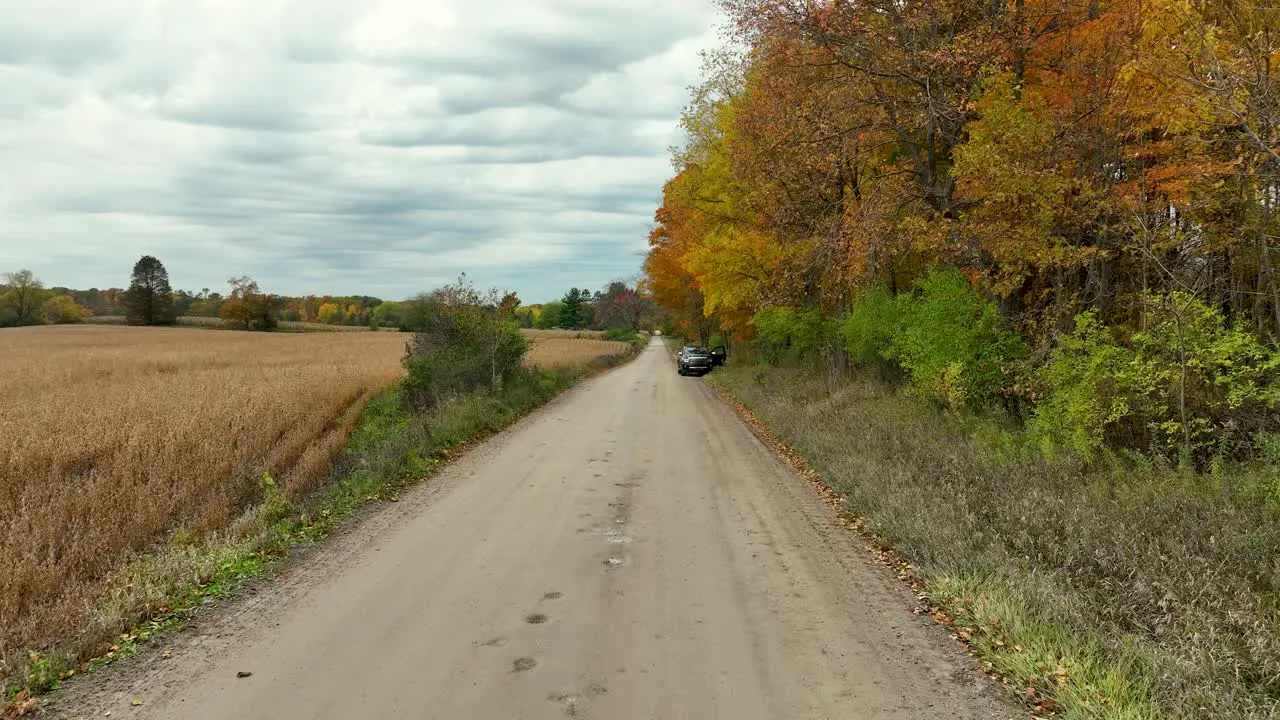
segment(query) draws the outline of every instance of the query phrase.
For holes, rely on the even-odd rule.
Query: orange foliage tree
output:
[[[1007,321],[1041,345],[1049,345],[1081,310],[1097,310],[1110,322],[1141,324],[1149,291],[1196,293],[1265,340],[1280,335],[1276,209],[1280,180],[1280,95],[1271,59],[1280,49],[1280,15],[1261,3],[1218,0],[1018,0],[868,0],[856,3],[801,0],[721,0],[739,40],[736,49],[711,56],[704,82],[684,116],[685,138],[651,236],[644,289],[692,335],[750,334],[754,313],[765,306],[812,307],[839,314],[869,284],[904,290],[930,267],[957,267],[998,301]]]

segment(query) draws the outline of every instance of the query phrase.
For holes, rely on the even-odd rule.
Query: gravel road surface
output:
[[[939,629],[911,612],[912,596],[866,558],[857,538],[840,528],[806,482],[793,475],[702,380],[678,377],[669,352],[657,339],[633,363],[588,381],[479,447],[396,503],[384,503],[343,533],[287,564],[283,575],[140,657],[75,682],[49,708],[53,716],[203,720],[405,718],[425,719],[786,720],[865,718],[1023,718]]]

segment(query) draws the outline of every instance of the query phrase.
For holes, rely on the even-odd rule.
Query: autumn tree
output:
[[[514,310],[514,314],[517,324],[522,328],[530,329],[536,327],[540,317],[542,308],[537,305],[532,306],[524,306],[518,307]]]
[[[130,325],[169,325],[176,321],[173,299],[173,292],[170,286],[167,272],[162,263],[153,256],[145,255],[138,260],[133,269],[130,284],[125,296],[126,317]]]
[[[599,320],[604,329],[620,329],[639,330],[642,316],[645,309],[645,300],[636,290],[623,281],[613,281],[603,291],[599,292],[594,300]]]
[[[230,278],[228,282],[231,287],[230,295],[220,308],[219,315],[233,327],[244,330],[270,331],[276,329],[277,323],[272,298],[262,292],[257,282],[248,276]]]
[[[46,296],[44,285],[30,270],[25,269],[5,274],[3,286],[0,286],[0,325],[26,325],[39,324],[41,320],[38,311]]]
[[[344,319],[347,323],[352,325],[367,324],[367,313],[362,304],[354,303],[349,303],[346,310]]]
[[[495,310],[501,317],[514,320],[516,316],[516,311],[521,305],[520,299],[514,291],[503,294]]]
[[[671,208],[668,200],[655,214],[656,226],[649,235],[650,250],[644,263],[645,277],[641,284],[642,291],[667,313],[675,331],[687,337],[697,338],[705,345],[710,337],[711,323],[705,315],[703,295],[698,280],[690,273],[685,264],[686,244],[684,234],[674,231],[677,208]]]
[[[47,299],[41,306],[41,313],[45,322],[52,324],[69,324],[81,322],[89,315],[89,311],[77,303],[70,295],[62,294]]]
[[[319,306],[316,319],[319,323],[330,324],[337,324],[341,322],[343,318],[343,313],[341,307],[335,303],[326,303]]]

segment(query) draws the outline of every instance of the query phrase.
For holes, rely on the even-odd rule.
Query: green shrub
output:
[[[1033,417],[1030,430],[1046,444],[1056,443],[1087,457],[1106,444],[1156,452],[1167,457],[1202,462],[1214,454],[1252,454],[1278,423],[1274,412],[1280,402],[1280,354],[1261,345],[1250,332],[1228,327],[1220,312],[1183,292],[1146,297],[1146,327],[1123,342],[1090,311],[1077,316],[1075,330],[1063,337],[1039,375],[1048,392]]]
[[[886,354],[899,327],[899,311],[892,292],[881,284],[858,294],[841,323],[840,334],[851,361],[864,368],[882,365],[889,359]]]
[[[1039,379],[1048,390],[1037,406],[1028,428],[1032,436],[1040,441],[1048,452],[1055,445],[1062,446],[1085,458],[1091,457],[1103,447],[1108,431],[1119,427],[1140,410],[1134,405],[1142,401],[1142,388],[1154,384],[1144,363],[1136,363],[1131,351],[1116,341],[1110,329],[1101,324],[1093,310],[1076,316],[1074,330],[1061,338],[1049,361],[1039,372]]]
[[[527,345],[525,338],[513,321],[482,302],[482,298],[468,285],[461,283],[413,300],[416,331],[405,358],[407,373],[404,383],[405,397],[417,407],[440,407],[456,396],[487,387],[499,387],[519,370]]]
[[[631,329],[612,329],[604,331],[603,338],[607,340],[629,343],[633,350],[637,352],[644,349],[648,344],[650,340],[650,336],[647,332],[641,333]]]
[[[782,307],[763,308],[755,314],[754,319],[757,334],[755,346],[768,362],[775,365],[785,361],[799,362],[816,361],[836,343],[836,323],[816,308],[797,309]]]
[[[1012,383],[1012,375],[1016,362],[1027,355],[1026,345],[1020,336],[1002,328],[998,308],[972,288],[966,276],[956,271],[949,270],[930,273],[916,282],[916,293],[899,295],[894,302],[899,318],[884,356],[899,364],[908,374],[915,390],[953,408],[985,406],[999,398]]]
[[[638,336],[637,332],[631,329],[606,329],[603,334],[603,339],[612,341],[633,342]]]

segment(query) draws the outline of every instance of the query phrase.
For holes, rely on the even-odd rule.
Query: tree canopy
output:
[[[144,255],[134,265],[128,290],[125,295],[126,316],[129,323],[135,325],[168,325],[174,323],[177,317],[167,271],[161,262],[153,256]]]
[[[685,142],[676,154],[677,174],[666,184],[646,263],[645,289],[693,335],[713,328],[750,336],[756,310],[771,306],[846,307],[859,289],[881,283],[894,290],[909,288],[932,267],[955,267],[997,300],[1004,317],[1043,347],[1080,312],[1093,309],[1110,323],[1141,324],[1143,291],[1190,290],[1270,342],[1280,333],[1280,290],[1275,279],[1276,185],[1280,178],[1280,99],[1270,58],[1280,47],[1280,16],[1260,4],[1219,1],[1025,0],[1009,3],[928,0],[815,3],[798,0],[722,0],[739,41],[733,49],[708,56],[705,81],[684,116]]]

